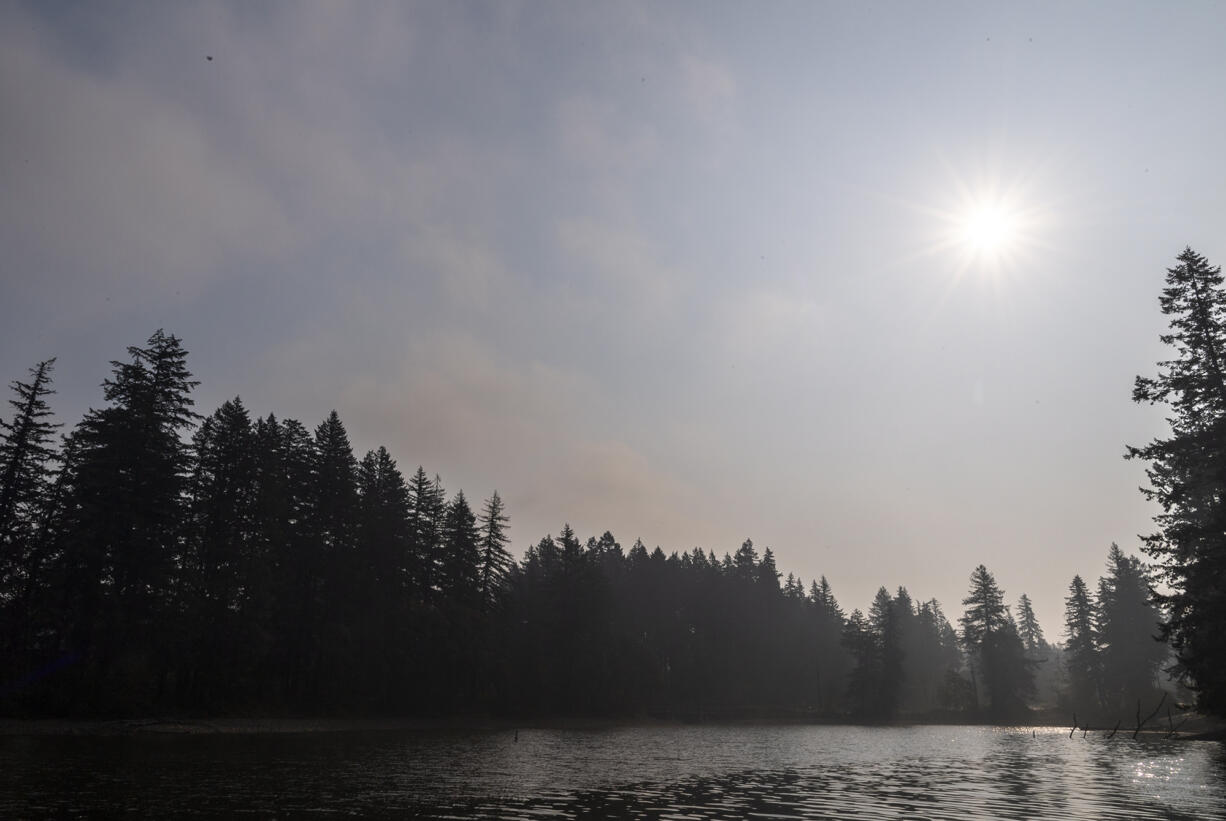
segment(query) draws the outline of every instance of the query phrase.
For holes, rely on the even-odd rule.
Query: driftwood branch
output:
[[[1165,702],[1167,695],[1164,691],[1159,702],[1152,712],[1142,721],[1140,713],[1141,707],[1141,703],[1138,699],[1137,706],[1137,726],[1132,738],[1136,739],[1142,727],[1158,713]]]
[[[1181,721],[1179,725],[1174,725],[1170,707],[1168,706],[1167,710],[1168,724],[1168,728],[1167,738],[1171,737],[1182,728],[1188,719],[1186,714],[1181,717]]]

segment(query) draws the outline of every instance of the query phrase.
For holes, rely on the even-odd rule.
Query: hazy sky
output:
[[[0,382],[22,377],[35,361],[57,355],[55,410],[71,425],[100,397],[109,362],[162,326],[185,341],[204,414],[238,393],[253,413],[297,417],[311,428],[337,408],[359,453],[385,443],[408,474],[420,464],[475,500],[499,489],[509,507],[516,555],[568,520],[583,539],[610,528],[623,544],[734,551],[747,536],[807,581],[824,572],[845,608],[866,607],[880,584],[939,599],[955,619],[975,564],[986,563],[1012,601],[1027,591],[1050,638],[1061,635],[1062,599],[1074,573],[1097,579],[1111,541],[1134,553],[1154,511],[1136,491],[1145,474],[1121,453],[1163,431],[1163,412],[1130,403],[1132,379],[1164,356],[1157,299],[1165,269],[1185,245],[1226,262],[1226,3],[1199,3],[401,3],[2,3],[0,22]],[[962,225],[983,207],[997,215],[1000,244],[967,242]]]

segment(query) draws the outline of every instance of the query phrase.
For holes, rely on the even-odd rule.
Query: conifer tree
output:
[[[826,576],[822,575],[819,581],[812,583],[810,590],[810,599],[816,606],[823,617],[840,622],[843,617],[843,612],[839,605]]]
[[[487,501],[479,518],[480,584],[480,598],[483,608],[488,610],[495,604],[498,593],[503,587],[512,560],[508,551],[509,539],[506,533],[509,518],[505,513],[504,505],[496,489]],[[603,536],[597,547],[597,554],[604,559],[612,555],[612,545],[617,545],[607,531],[608,543]]]
[[[1018,633],[1028,653],[1034,656],[1041,651],[1046,645],[1043,633],[1035,615],[1031,601],[1024,592],[1019,598],[1018,607],[1017,627]]]
[[[899,707],[903,682],[903,621],[898,607],[885,588],[881,587],[876,594],[868,616],[868,621],[873,637],[876,659],[874,671],[877,680],[873,688],[876,698],[871,711],[876,717],[887,720],[894,718]]]
[[[819,581],[811,584],[809,598],[816,619],[814,645],[814,652],[817,658],[816,687],[817,703],[822,710],[831,710],[840,701],[850,663],[847,647],[842,642],[845,618],[827,579],[823,574]]]
[[[410,538],[409,529],[409,489],[393,458],[385,447],[381,446],[376,450],[367,452],[358,466],[358,487],[360,500],[359,529],[359,543],[373,581],[379,588],[391,595],[404,594],[409,588],[408,574]]]
[[[5,565],[16,557],[11,554],[19,548],[18,541],[35,517],[35,511],[44,495],[55,453],[50,441],[57,424],[48,421],[52,414],[45,397],[55,393],[50,386],[54,362],[53,358],[40,362],[31,369],[29,382],[15,380],[10,384],[17,398],[8,400],[15,412],[11,422],[0,419],[0,552],[0,579],[4,578]],[[0,598],[8,587],[0,584]]]
[[[189,484],[190,523],[185,536],[181,566],[183,600],[179,603],[191,649],[184,654],[180,686],[197,707],[214,706],[243,679],[246,625],[242,623],[256,543],[256,482],[254,436],[249,416],[239,398],[225,402],[215,413],[204,419],[193,437],[194,462]]]
[[[50,443],[56,425],[48,420],[52,414],[45,398],[55,392],[50,388],[54,358],[31,367],[29,381],[14,380],[11,384],[15,397],[8,401],[15,411],[11,422],[0,418],[0,680],[12,681],[21,678],[32,647],[34,615],[31,610],[35,587],[43,583],[40,571],[46,557],[46,537],[42,524],[51,508],[49,475],[58,455]]]
[[[442,534],[441,525],[445,502],[439,477],[432,481],[420,465],[409,482],[410,510],[410,533],[413,562],[410,575],[418,596],[425,601],[431,601],[438,582],[438,564],[440,559]]]
[[[8,400],[15,412],[11,422],[0,418],[0,611],[16,605],[22,587],[31,582],[33,541],[40,509],[45,504],[48,479],[57,454],[49,442],[58,424],[48,421],[52,414],[45,397],[53,394],[51,376],[55,358],[40,362],[30,370],[30,381],[13,380],[11,386],[16,398]]]
[[[1098,604],[1098,637],[1104,706],[1124,712],[1140,700],[1149,701],[1155,693],[1157,671],[1167,656],[1168,648],[1156,639],[1161,625],[1159,614],[1149,600],[1149,586],[1144,569],[1137,558],[1124,555],[1117,545],[1112,544],[1108,555],[1108,575],[1101,580]]]
[[[951,674],[956,678],[963,663],[956,634],[946,618],[938,602],[933,599],[920,604],[912,621],[913,629],[905,644],[907,650],[904,658],[912,697],[911,708],[923,711],[950,705],[945,690]]]
[[[188,540],[185,571],[190,574],[192,585],[203,599],[214,604],[210,608],[216,615],[239,607],[239,593],[250,556],[255,530],[255,484],[256,480],[254,434],[249,416],[239,397],[226,402],[212,415],[204,419],[193,437],[194,466],[190,482],[193,531]]]
[[[337,413],[334,409],[315,431],[314,460],[312,467],[313,489],[312,509],[322,550],[335,559],[352,551],[355,545],[358,504],[357,465],[347,433]]]
[[[877,643],[870,624],[860,609],[855,609],[845,622],[842,638],[843,645],[849,653],[851,665],[847,683],[847,700],[853,716],[862,719],[873,717],[879,702],[878,689],[880,682],[880,664]]]
[[[1101,672],[1096,630],[1097,614],[1086,585],[1080,576],[1075,575],[1070,585],[1069,594],[1065,601],[1065,659],[1069,679],[1072,707],[1084,711],[1097,708],[1100,702],[1099,691]]]
[[[747,583],[752,582],[757,577],[757,567],[759,563],[758,555],[751,539],[746,539],[738,550],[733,560],[734,564],[736,577],[740,580]]]
[[[1033,692],[1033,664],[1025,656],[1025,651],[1012,619],[1003,602],[1003,594],[992,575],[983,564],[972,573],[969,595],[962,603],[968,608],[960,621],[963,631],[963,642],[966,647],[976,688],[981,684],[986,692],[989,712],[995,719],[1014,718],[1025,709],[1024,699]]]
[[[357,534],[358,564],[363,596],[356,618],[363,686],[367,698],[382,709],[396,709],[397,701],[406,697],[405,684],[412,674],[414,643],[409,573],[410,552],[408,487],[394,460],[384,446],[368,452],[358,465],[359,508]]]
[[[1167,618],[1161,630],[1179,659],[1174,671],[1197,692],[1200,709],[1226,717],[1226,591],[1221,580],[1226,577],[1226,298],[1220,266],[1211,266],[1206,258],[1187,247],[1177,258],[1177,265],[1168,269],[1160,301],[1162,313],[1169,318],[1169,332],[1159,338],[1174,350],[1174,358],[1160,363],[1157,377],[1137,377],[1132,397],[1136,402],[1166,404],[1172,409],[1170,437],[1156,439],[1142,447],[1128,447],[1127,456],[1147,461],[1150,486],[1142,491],[1162,507],[1155,519],[1157,531],[1144,539],[1144,551],[1157,562],[1159,579],[1170,592],[1155,592],[1155,599],[1163,608]]]
[[[360,611],[365,598],[363,573],[358,561],[357,538],[359,507],[357,484],[357,464],[346,430],[334,409],[315,430],[311,457],[310,488],[306,561],[304,574],[307,636],[314,637],[303,647],[313,659],[313,673],[307,684],[309,697],[324,704],[339,706],[352,691],[346,692],[346,682],[357,661],[355,631],[361,621]]]
[[[446,510],[443,525],[443,555],[440,567],[440,581],[444,594],[454,601],[469,604],[476,602],[479,596],[480,568],[479,536],[475,517],[462,490],[453,497]]]
[[[780,592],[779,580],[781,575],[777,568],[772,550],[768,547],[764,552],[755,572],[755,579],[762,588],[769,594],[776,594]]]
[[[65,582],[66,620],[74,626],[64,642],[92,661],[78,669],[78,675],[92,675],[90,699],[99,708],[110,697],[128,704],[147,703],[169,674],[172,621],[166,618],[177,609],[175,572],[183,547],[189,450],[180,437],[197,419],[189,393],[197,385],[186,368],[186,352],[178,339],[159,330],[141,347],[129,347],[130,362],[113,361],[113,377],[103,383],[107,408],[91,410],[73,432],[74,453],[64,519],[60,564]]]
[[[1003,602],[1003,596],[992,575],[982,563],[976,568],[971,577],[971,587],[968,597],[962,601],[967,610],[959,622],[963,630],[963,640],[970,647],[978,647],[987,636],[1002,629],[1008,620],[1007,610]]]

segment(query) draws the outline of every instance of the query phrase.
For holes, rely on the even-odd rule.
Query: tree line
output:
[[[0,706],[9,715],[116,715],[171,711],[205,714],[267,713],[447,716],[460,714],[718,717],[797,715],[885,721],[904,716],[1016,720],[1037,703],[1108,716],[1153,695],[1170,650],[1153,638],[1160,630],[1175,652],[1175,671],[1209,710],[1221,711],[1221,559],[1226,442],[1226,387],[1212,357],[1195,367],[1184,360],[1226,338],[1220,274],[1188,251],[1170,273],[1162,309],[1177,316],[1170,342],[1182,352],[1156,380],[1138,381],[1138,401],[1173,401],[1182,414],[1171,438],[1131,452],[1151,462],[1152,492],[1164,506],[1158,533],[1145,543],[1153,568],[1111,546],[1106,573],[1092,592],[1078,575],[1068,588],[1064,645],[1047,642],[1025,594],[1012,609],[986,566],[976,567],[955,629],[936,600],[916,601],[905,588],[879,590],[867,611],[844,612],[824,576],[808,584],[777,569],[773,553],[746,540],[735,553],[665,552],[637,541],[626,551],[610,532],[582,541],[568,525],[511,559],[508,511],[496,490],[477,506],[420,467],[407,478],[383,446],[357,458],[335,410],[312,431],[296,420],[252,416],[237,397],[203,418],[193,410],[193,381],[181,340],[160,330],[112,365],[101,410],[92,410],[57,443],[51,407],[53,359],[13,383],[12,417],[0,423]],[[1190,314],[1201,317],[1185,333],[1177,323]]]

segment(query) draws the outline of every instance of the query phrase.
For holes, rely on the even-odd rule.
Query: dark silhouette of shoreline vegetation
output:
[[[407,478],[384,447],[357,458],[335,410],[312,431],[295,420],[252,416],[237,397],[203,418],[193,410],[193,381],[181,340],[160,330],[113,365],[101,409],[93,409],[58,443],[49,405],[54,359],[39,363],[13,386],[12,417],[0,423],[0,713],[10,716],[273,715],[739,718],[1027,721],[1037,704],[1103,724],[1160,701],[1160,669],[1170,664],[1208,713],[1226,713],[1224,546],[1226,542],[1226,303],[1220,273],[1188,249],[1170,271],[1162,300],[1177,355],[1155,379],[1137,379],[1136,400],[1171,404],[1172,436],[1129,451],[1150,463],[1150,494],[1164,509],[1145,547],[1151,567],[1111,545],[1106,573],[1092,590],[1078,575],[1069,586],[1063,644],[1048,643],[1025,594],[1013,609],[985,565],[973,569],[956,628],[936,600],[916,601],[906,589],[879,590],[867,610],[843,610],[824,576],[806,585],[749,540],[723,557],[698,548],[670,554],[637,541],[626,550],[608,531],[584,541],[568,526],[534,544],[518,562],[509,554],[509,515],[497,491],[477,505],[419,467]]]

